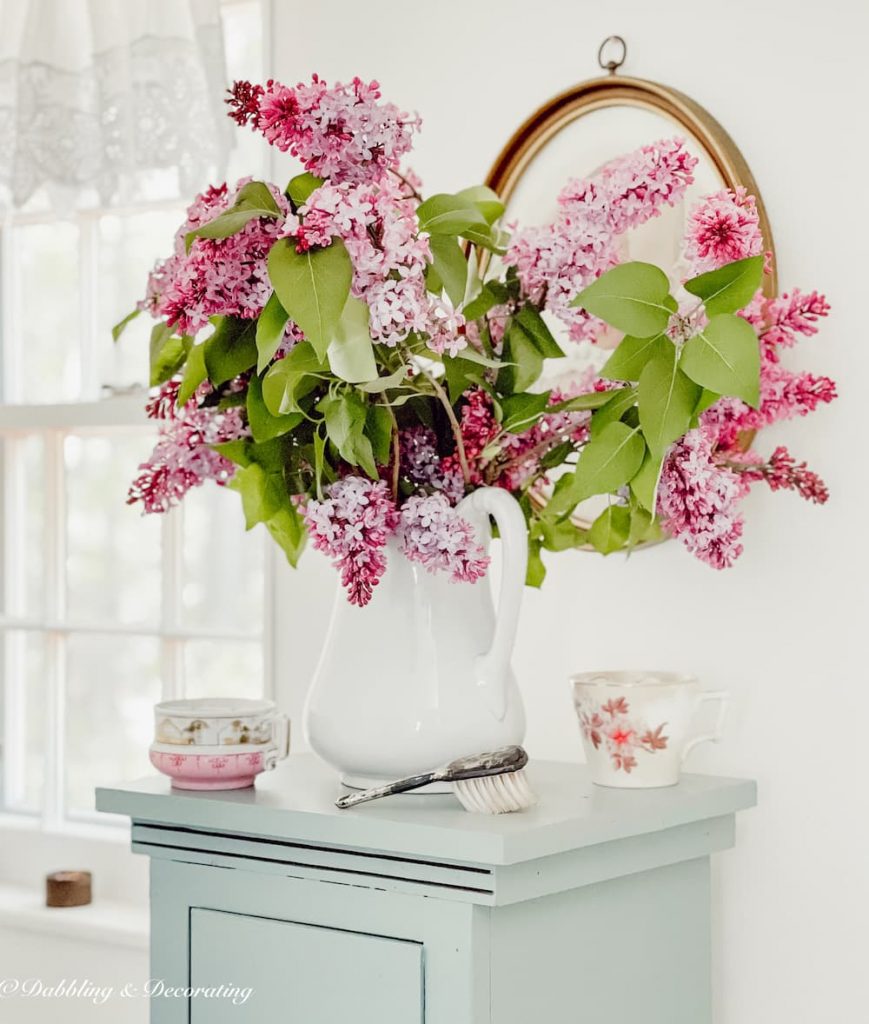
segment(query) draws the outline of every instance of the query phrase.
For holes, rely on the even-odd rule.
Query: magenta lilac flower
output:
[[[671,536],[678,537],[690,552],[701,560],[718,569],[730,567],[742,551],[740,540],[743,530],[743,520],[738,511],[738,502],[745,492],[745,486],[734,472],[714,462],[712,440],[705,431],[698,429],[690,432],[674,445],[664,463],[658,493],[658,513],[663,527]]]
[[[434,494],[427,496],[411,496],[401,508],[398,535],[402,550],[410,560],[420,563],[430,572],[446,572],[454,581],[473,582],[485,575],[490,559],[476,539],[473,527],[455,511],[443,494]]]
[[[248,430],[238,407],[219,412],[199,408],[196,397],[179,409],[176,405],[179,383],[170,380],[146,406],[149,416],[160,421],[159,439],[149,459],[139,466],[140,473],[131,484],[127,499],[128,504],[142,503],[144,513],[164,513],[180,502],[189,490],[211,480],[223,487],[232,477],[236,466],[213,449],[212,445],[248,436]]]
[[[149,278],[146,296],[140,305],[181,334],[193,336],[208,324],[211,316],[226,315],[249,319],[257,318],[271,293],[266,261],[269,251],[282,230],[286,230],[285,220],[276,218],[254,218],[239,232],[223,239],[195,238],[187,251],[186,240],[188,233],[214,219],[233,205],[237,191],[250,180],[242,178],[231,193],[226,185],[210,189],[196,198],[189,208],[186,222],[176,231],[174,253],[166,260],[158,262]],[[272,195],[286,217],[290,216],[288,204],[279,189],[272,185]]]
[[[299,158],[309,172],[334,182],[375,182],[383,179],[389,170],[397,168],[402,157],[411,149],[413,132],[419,128],[419,117],[400,111],[394,104],[382,102],[378,82],[365,83],[357,77],[348,84],[337,83],[331,87],[315,74],[310,83],[289,87],[270,80],[263,89],[248,82],[236,82],[228,101],[233,109],[230,115],[240,124],[250,123],[274,146]]]
[[[758,255],[763,252],[763,241],[755,198],[742,186],[732,190],[723,190],[706,197],[691,211],[685,238],[685,257],[695,276],[718,268],[727,263]]]

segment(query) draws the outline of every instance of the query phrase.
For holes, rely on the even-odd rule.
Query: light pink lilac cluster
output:
[[[591,178],[569,183],[559,196],[559,214],[553,223],[538,227],[523,228],[514,235],[505,258],[507,265],[515,266],[524,292],[537,303],[541,302],[567,325],[573,340],[594,339],[602,327],[601,322],[569,304],[578,292],[603,272],[619,262],[617,244],[620,235],[660,214],[662,207],[676,204],[692,181],[696,159],[687,152],[682,139],[667,139],[644,147],[607,165]]]
[[[454,510],[444,494],[434,494],[427,496],[418,495],[408,498],[401,508],[398,536],[401,548],[407,558],[424,566],[428,571],[447,573],[452,580],[472,583],[484,576],[490,560],[476,540],[472,526]]]
[[[299,211],[302,224],[285,232],[295,236],[300,250],[329,245],[334,235],[342,239],[353,263],[352,294],[369,304],[371,336],[374,340],[391,347],[405,340],[411,332],[428,334],[428,345],[440,354],[447,350],[452,356],[466,346],[463,317],[445,301],[427,290],[424,276],[431,259],[428,239],[419,236],[415,197],[411,195],[405,182],[396,177],[374,182],[326,183],[312,193]]]
[[[308,501],[304,508],[304,517],[314,548],[327,554],[340,572],[342,585],[346,588],[350,602],[361,607],[371,600],[373,589],[379,582],[386,570],[385,544],[398,525],[398,514],[385,482],[376,482],[356,476],[349,476],[333,484],[326,499]]]
[[[324,500],[310,499],[304,507],[305,522],[314,547],[328,555],[341,573],[341,580],[351,603],[362,606],[368,603],[387,566],[385,548],[388,536],[396,535],[407,557],[424,565],[432,572],[444,571],[455,581],[473,582],[484,575],[489,559],[476,541],[470,524],[457,514],[444,495],[413,496],[398,510],[384,481],[375,482],[358,476],[348,476],[332,485]]]
[[[215,451],[212,445],[250,436],[238,407],[219,412],[213,409],[199,409],[199,401],[210,388],[205,384],[199,394],[182,407],[177,408],[178,381],[170,381],[164,385],[146,407],[149,417],[160,421],[159,439],[149,459],[139,467],[140,472],[131,485],[127,499],[128,504],[141,502],[146,513],[164,513],[180,502],[190,489],[210,480],[222,486],[232,478],[235,469],[234,464]]]
[[[434,430],[422,425],[417,425],[404,428],[400,434],[400,451],[399,455],[401,476],[415,487],[433,491],[442,491],[454,505],[464,494],[464,483],[457,463],[445,468],[437,446],[437,438]]]
[[[277,218],[254,218],[238,233],[223,239],[195,238],[187,252],[186,239],[188,233],[214,219],[233,205],[238,190],[251,179],[241,179],[232,191],[225,184],[210,188],[196,198],[187,211],[187,218],[176,233],[173,253],[167,260],[159,262],[149,276],[146,295],[140,306],[156,318],[161,318],[179,333],[193,337],[216,315],[228,315],[248,319],[258,317],[271,292],[266,262],[269,250],[284,228],[282,220]],[[289,215],[288,202],[276,186],[269,187],[284,216]]]
[[[357,77],[348,84],[337,83],[332,87],[314,74],[311,82],[289,87],[270,79],[264,87],[236,81],[227,100],[232,109],[231,116],[241,125],[249,123],[277,148],[300,159],[308,171],[334,182],[369,182],[382,180],[391,169],[397,168],[402,157],[411,149],[413,132],[421,125],[418,116],[402,112],[394,104],[382,102],[378,82],[365,83]]]

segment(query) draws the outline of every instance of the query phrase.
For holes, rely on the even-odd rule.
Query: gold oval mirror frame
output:
[[[755,198],[766,249],[774,253],[771,229],[759,189],[744,157],[729,134],[708,111],[681,92],[655,82],[615,75],[619,62],[604,62],[599,54],[601,65],[610,71],[609,75],[582,82],[549,100],[525,120],[504,147],[487,175],[486,184],[501,196],[506,206],[505,224],[517,218],[522,225],[547,222],[547,203],[551,204],[550,214],[555,214],[555,195],[570,177],[581,178],[592,174],[602,163],[669,134],[684,135],[689,150],[700,159],[696,176],[702,180],[700,195],[724,188],[744,187]],[[553,153],[552,166],[537,191],[522,197],[528,178],[537,173],[546,152]],[[566,130],[577,124],[586,118],[584,136],[575,151]],[[770,272],[764,277],[764,293],[775,295],[777,287],[774,259]],[[630,256],[665,265],[656,251],[651,251],[646,250]],[[579,527],[587,528],[591,521],[580,513],[574,520]],[[619,134],[629,122],[628,137],[622,146]],[[515,209],[524,200],[525,211]],[[618,147],[607,152],[607,145]]]

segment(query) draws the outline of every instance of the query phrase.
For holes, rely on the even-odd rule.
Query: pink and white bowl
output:
[[[151,763],[158,771],[171,778],[173,787],[191,790],[224,790],[244,788],[254,785],[256,775],[275,766],[278,759],[276,749],[261,750],[199,747],[196,753],[168,750],[162,744],[152,744],[149,753]]]

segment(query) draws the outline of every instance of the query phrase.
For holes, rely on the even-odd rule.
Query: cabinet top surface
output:
[[[97,791],[97,809],[126,815],[137,821],[324,845],[494,865],[510,864],[723,815],[753,806],[757,797],[753,781],[687,774],[677,786],[664,789],[622,790],[594,787],[583,764],[534,761],[526,769],[539,803],[525,812],[493,816],[466,813],[453,795],[402,795],[341,812],[333,802],[345,790],[332,770],[310,753],[291,756],[274,771],[259,776],[255,789],[215,792],[197,792],[173,790],[168,779],[159,775]]]

